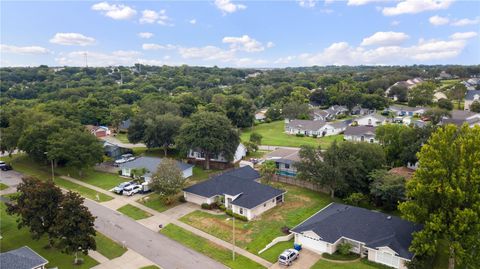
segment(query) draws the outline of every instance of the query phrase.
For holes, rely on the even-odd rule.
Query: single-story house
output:
[[[240,142],[233,157],[232,163],[234,164],[237,163],[245,157],[247,153],[247,148],[241,143]],[[192,149],[188,152],[187,157],[191,160],[193,160],[199,162],[203,162],[205,159],[205,153],[202,151],[198,149],[194,150]],[[212,162],[224,163],[228,163],[228,160],[224,157],[222,153],[219,154],[211,157],[210,160]]]
[[[152,157],[139,157],[132,161],[126,162],[118,166],[121,168],[121,175],[128,177],[132,176],[132,170],[145,168],[147,172],[143,175],[144,181],[149,181],[154,173],[156,172],[158,167],[162,160],[162,158]],[[177,165],[182,172],[183,178],[187,178],[193,175],[193,165],[177,161]]]
[[[324,110],[320,109],[314,109],[311,111],[311,115],[313,119],[314,120],[329,121],[334,120],[337,116],[347,114],[348,110],[345,106],[334,105],[329,108]]]
[[[389,96],[390,94],[391,89],[394,87],[402,87],[407,89],[407,90],[411,89],[417,85],[424,82],[425,81],[421,78],[416,77],[418,78],[409,79],[405,81],[400,81],[395,83],[391,86],[385,91],[386,96]],[[394,95],[392,99],[395,100],[399,99],[398,98],[398,96]]]
[[[480,125],[480,113],[475,113],[470,111],[464,110],[452,110],[450,113],[450,117],[444,117],[441,121],[441,125],[448,124],[456,124],[454,125],[460,126],[466,123],[471,127],[475,126]]]
[[[389,111],[391,111],[395,113],[399,116],[419,116],[424,114],[427,110],[426,108],[422,107],[415,107],[401,106],[393,105],[389,107]]]
[[[255,120],[260,121],[264,121],[266,118],[266,113],[267,109],[263,109],[255,113]]]
[[[295,167],[295,163],[300,161],[299,149],[284,148],[279,148],[269,153],[265,156],[265,160],[270,160],[275,162],[277,170],[277,174],[282,176],[286,176],[295,177],[297,172]]]
[[[470,90],[466,92],[464,104],[464,110],[469,111],[470,109],[471,104],[475,101],[480,102],[480,90]]]
[[[324,110],[316,108],[311,110],[310,114],[313,120],[318,121],[327,121],[329,118],[329,113]]]
[[[386,117],[376,114],[369,114],[353,120],[360,126],[377,126],[382,125],[386,123]]]
[[[110,129],[108,127],[104,126],[100,126],[86,125],[85,127],[89,132],[97,137],[102,137],[109,136],[111,133]]]
[[[292,229],[296,243],[302,245],[302,247],[318,253],[327,253],[332,254],[337,251],[337,246],[342,243],[348,243],[352,246],[351,251],[367,258],[371,261],[386,265],[395,268],[406,269],[406,262],[411,260],[415,255],[408,250],[413,238],[412,233],[421,230],[422,226],[402,219],[398,217],[389,215],[379,212],[357,207],[336,203],[332,203],[303,222]]]
[[[367,115],[375,112],[376,111],[369,109],[365,108],[361,108],[363,107],[356,105],[358,106],[353,107],[351,111],[351,115]]]
[[[45,269],[48,261],[33,250],[27,246],[25,246],[12,250],[6,252],[0,253],[0,268],[3,269]]]
[[[126,132],[127,132],[129,127],[130,127],[131,123],[131,119],[127,119],[127,120],[122,121],[119,126],[119,131]]]
[[[319,137],[334,135],[339,134],[344,131],[349,124],[349,121],[333,122],[327,122],[319,120],[313,121],[315,120],[292,120],[287,123],[285,127],[286,133],[291,134],[302,134],[306,136],[313,136],[315,135]]]
[[[102,141],[105,155],[115,160],[120,158],[122,154],[133,153],[132,149],[121,147],[112,143],[106,141]]]
[[[372,126],[348,126],[345,131],[344,134],[344,140],[350,141],[353,142],[361,142],[378,143],[378,140],[375,139],[375,131],[376,127]]]
[[[244,166],[215,176],[210,179],[191,186],[184,189],[184,197],[186,201],[200,205],[205,203],[210,204],[220,201],[224,204],[226,208],[237,214],[244,216],[249,220],[253,219],[268,210],[283,202],[285,191],[257,182],[260,177],[259,173],[249,166]]]

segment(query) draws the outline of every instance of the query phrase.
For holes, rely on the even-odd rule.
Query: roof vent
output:
[[[393,218],[391,216],[387,216],[387,220],[391,220]]]

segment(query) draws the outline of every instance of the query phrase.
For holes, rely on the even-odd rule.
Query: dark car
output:
[[[8,164],[3,161],[0,161],[0,170],[5,171],[12,170],[12,169],[11,165]]]

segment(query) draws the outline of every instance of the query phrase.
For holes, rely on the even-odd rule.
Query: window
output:
[[[285,169],[289,169],[290,168],[290,164],[284,164],[285,168]]]
[[[239,208],[239,214],[243,215],[243,208]]]
[[[275,202],[275,199],[272,199],[272,202]]]
[[[263,206],[266,207],[266,203],[264,203]]]

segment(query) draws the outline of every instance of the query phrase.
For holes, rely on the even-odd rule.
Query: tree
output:
[[[424,113],[424,116],[428,117],[430,119],[431,123],[435,125],[439,123],[444,117],[448,117],[450,116],[450,112],[448,110],[440,108],[431,108]]]
[[[275,162],[271,160],[266,160],[260,167],[260,174],[261,174],[263,179],[267,182],[269,182],[277,172],[277,168]]]
[[[398,203],[405,200],[405,178],[399,175],[394,174],[390,173],[386,170],[381,169],[370,172],[369,176],[371,180],[370,189],[370,194],[375,202],[376,206],[382,206],[388,210],[392,210],[396,209]]]
[[[284,118],[289,119],[309,119],[310,117],[310,112],[309,107],[307,103],[290,102],[283,104],[282,113]]]
[[[434,92],[436,88],[435,84],[431,82],[424,82],[419,84],[412,88],[409,92],[408,101],[408,105],[414,107],[420,105],[430,105],[432,102],[434,96]]]
[[[145,124],[144,136],[142,140],[148,148],[163,147],[164,151],[164,156],[167,156],[167,150],[170,145],[174,144],[175,139],[179,132],[183,121],[182,117],[170,114],[166,114],[162,115],[159,115],[152,119],[146,119]]]
[[[437,104],[439,108],[444,109],[450,111],[453,109],[453,104],[450,100],[443,98],[442,98],[438,100]]]
[[[272,121],[278,120],[281,119],[282,115],[281,108],[278,104],[273,104],[275,105],[270,106],[266,112],[265,114],[266,118]]]
[[[262,138],[263,138],[261,134],[254,132],[253,131],[250,135],[249,141],[255,143],[257,145],[261,145]]]
[[[131,108],[130,105],[125,104],[114,107],[111,111],[111,123],[114,129],[117,130],[122,122],[128,119],[133,116],[133,113]]]
[[[466,94],[467,90],[466,86],[461,83],[457,83],[450,88],[448,93],[451,99],[457,100],[458,107],[460,110],[460,105],[462,101],[465,97],[465,92]]]
[[[480,102],[478,101],[473,101],[471,105],[470,106],[470,111],[477,113],[480,113]]]
[[[407,87],[403,86],[396,85],[396,86],[391,87],[389,92],[388,93],[388,97],[393,97],[395,96],[399,102],[405,102],[407,101],[407,97],[408,91]]]
[[[419,154],[419,167],[407,185],[407,201],[398,206],[407,219],[424,225],[423,229],[415,233],[410,250],[418,256],[433,256],[437,250],[440,240],[448,244],[449,262],[449,269],[453,269],[457,264],[468,268],[478,268],[480,264],[480,257],[478,253],[480,246],[480,198],[480,157],[480,127],[469,128],[466,124],[459,128],[453,125],[448,125],[435,131],[428,141],[422,148]]]
[[[58,206],[61,201],[63,196],[61,191],[52,181],[44,182],[32,177],[23,177],[22,182],[17,187],[18,195],[13,196],[11,203],[7,203],[7,213],[11,215],[18,215],[17,223],[19,228],[26,226],[28,227],[33,239],[37,240],[41,238],[44,234],[48,235],[50,246],[53,245],[53,241],[56,237],[55,231],[51,229],[54,225],[58,210]]]
[[[226,111],[226,115],[231,121],[234,126],[242,128],[247,127],[252,127],[254,120],[254,111],[253,102],[249,99],[236,95],[238,96],[229,96],[225,99],[224,110]]]
[[[185,180],[182,172],[178,166],[177,161],[172,159],[164,158],[158,167],[156,172],[152,176],[152,180],[150,184],[153,190],[165,198],[168,204],[172,203],[171,202],[171,197],[181,191],[184,186]]]
[[[58,245],[62,250],[62,252],[69,254],[75,253],[75,264],[78,264],[78,251],[80,251],[87,256],[89,250],[96,250],[96,246],[95,237],[96,233],[94,226],[95,217],[90,212],[87,207],[83,205],[84,198],[74,192],[69,191],[64,197],[59,206],[59,211],[56,217],[55,224],[53,228],[58,237]]]
[[[210,160],[213,156],[221,154],[230,162],[240,142],[238,131],[233,127],[229,119],[225,116],[221,114],[212,112],[199,112],[192,115],[189,121],[183,124],[177,139],[177,146],[185,152],[192,150],[199,150],[203,152],[205,156],[205,168],[210,170]]]

